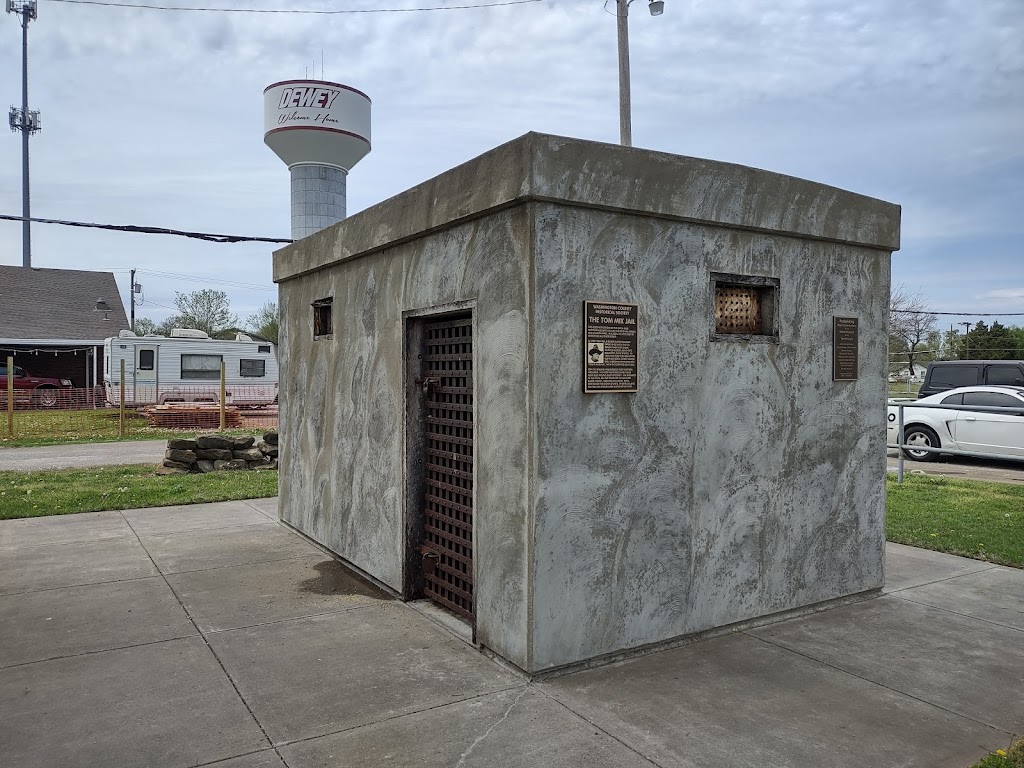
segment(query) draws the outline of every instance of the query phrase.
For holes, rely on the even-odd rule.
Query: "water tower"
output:
[[[346,180],[348,171],[370,151],[370,122],[371,102],[367,95],[347,85],[321,80],[287,80],[270,85],[264,91],[265,142],[288,167],[291,175],[291,230],[293,239],[298,240],[344,219],[346,215]]]

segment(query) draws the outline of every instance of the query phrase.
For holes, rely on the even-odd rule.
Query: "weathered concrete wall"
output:
[[[863,248],[539,203],[537,215],[534,401],[536,417],[535,550],[533,672],[882,586],[884,542],[884,410],[889,253]],[[638,393],[584,395],[581,390],[583,299],[639,303],[640,377]],[[709,271],[779,277],[781,339],[778,344],[710,340]],[[860,380],[832,382],[832,315],[860,317]]]
[[[477,573],[476,591],[479,640],[516,663],[526,666],[528,534],[528,376],[530,229],[525,208],[520,207],[428,236],[368,257],[343,260],[330,268],[281,284],[281,433],[280,494],[282,519],[389,586],[401,591],[404,553],[405,385],[403,313],[463,301],[475,301],[475,352],[479,370],[476,380],[477,508],[475,527],[477,561],[488,565]],[[311,302],[333,295],[333,338],[313,339]]]
[[[900,247],[898,207],[819,184],[738,166],[531,133],[276,253],[273,272],[281,287],[282,353],[281,512],[283,519],[390,586],[403,587],[406,418],[403,313],[472,301],[475,320],[475,589],[477,640],[526,670],[537,671],[881,586],[884,537],[884,402],[889,251]],[[586,396],[581,392],[582,300],[632,301],[640,305],[640,392]],[[779,278],[779,343],[711,341],[711,271]],[[860,317],[860,380],[848,384],[831,381],[831,316],[845,314]],[[313,340],[311,301],[334,296],[334,338]]]

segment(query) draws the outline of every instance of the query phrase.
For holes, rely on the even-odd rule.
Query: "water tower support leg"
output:
[[[291,167],[291,219],[292,239],[298,240],[336,223],[346,217],[346,171],[330,166],[304,164]]]

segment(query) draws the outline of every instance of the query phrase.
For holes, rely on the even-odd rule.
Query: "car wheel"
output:
[[[56,406],[58,399],[58,393],[56,389],[48,387],[36,389],[33,398],[34,402],[38,407],[47,408],[52,408]]]
[[[905,429],[904,436],[904,444],[910,446],[921,446],[925,448],[940,448],[941,444],[938,436],[930,427],[915,425]],[[912,460],[925,462],[936,461],[939,457],[939,453],[922,450],[916,450],[912,447],[903,449],[904,456]]]

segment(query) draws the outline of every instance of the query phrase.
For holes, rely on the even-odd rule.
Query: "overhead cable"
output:
[[[252,284],[203,276],[167,272],[143,268],[139,268],[136,272],[152,275],[159,277],[187,281],[196,281],[220,284],[230,287],[243,289],[258,290],[276,290],[276,288],[269,286]]]
[[[428,6],[408,8],[378,8],[331,10],[321,9],[283,9],[231,8],[172,6],[140,4],[124,2],[113,2],[109,0],[47,0],[61,3],[167,11],[270,14],[338,15],[351,14],[409,13],[414,12],[444,11],[476,9],[527,4],[539,2],[544,0],[502,0],[498,2],[440,6]]]
[[[958,312],[919,310],[890,309],[889,311],[892,315],[896,313],[905,314],[930,315],[963,316],[976,317],[985,317],[1020,316],[1024,316],[1024,312]]]
[[[145,234],[153,234],[170,235],[221,243],[262,242],[280,244],[291,244],[293,240],[287,239],[195,232],[164,228],[129,225],[118,225],[91,223],[30,217],[29,221],[36,223],[54,224],[75,227],[91,228]],[[0,220],[19,221],[24,221],[24,217],[4,214],[0,214]]]

